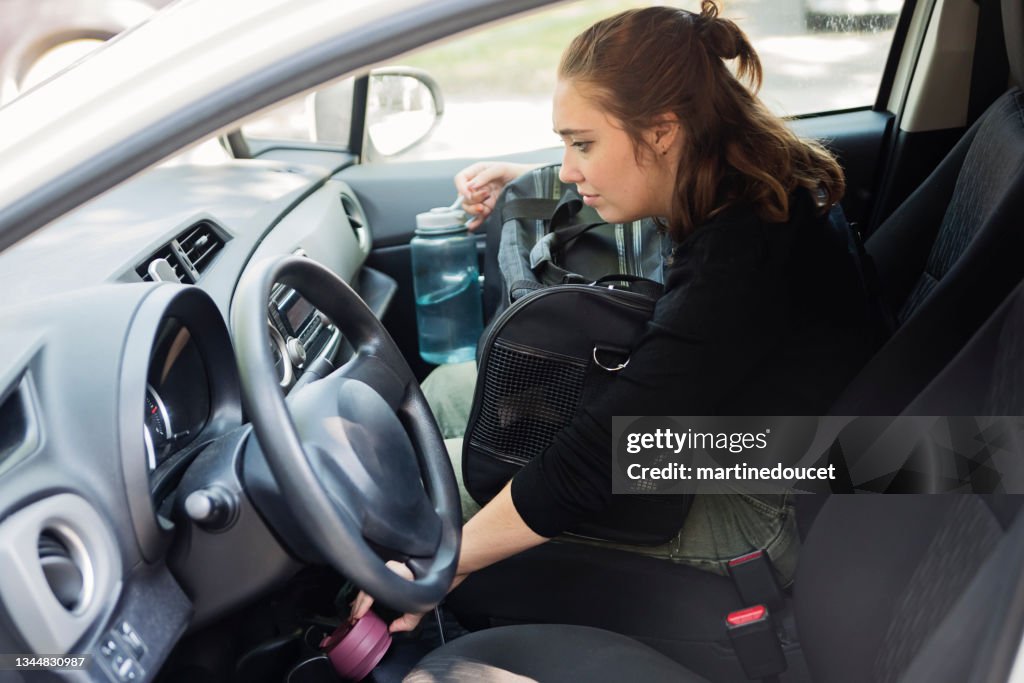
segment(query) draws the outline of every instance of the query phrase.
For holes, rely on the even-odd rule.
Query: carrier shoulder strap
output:
[[[528,220],[540,220],[549,221],[561,201],[551,198],[520,198],[506,202],[502,208],[501,215],[503,224],[511,220],[523,219]]]
[[[565,226],[557,227],[551,230],[549,234],[543,238],[550,241],[552,252],[565,248],[573,241],[592,230],[609,224],[602,221],[597,222],[581,223]]]
[[[555,255],[561,253],[573,241],[592,229],[607,225],[607,223],[594,223],[571,225],[552,230],[534,244],[530,252],[530,268],[542,281],[567,283],[572,282],[587,282],[587,280],[557,265]]]
[[[550,231],[567,225],[582,224],[601,224],[605,223],[594,209],[585,205],[574,189],[566,189],[560,198],[556,199],[551,197],[544,198],[530,197],[513,199],[504,203],[501,210],[501,218],[503,224],[511,220],[540,220],[545,221]]]

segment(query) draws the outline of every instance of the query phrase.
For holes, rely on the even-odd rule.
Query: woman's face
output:
[[[563,139],[565,147],[560,177],[563,182],[575,184],[585,203],[595,209],[603,220],[612,223],[622,223],[646,217],[669,215],[674,185],[674,170],[678,161],[678,125],[660,126],[645,133],[645,137],[653,146],[653,151],[641,146],[638,160],[632,140],[618,122],[599,108],[571,81],[560,79],[555,90],[553,106],[554,131]]]

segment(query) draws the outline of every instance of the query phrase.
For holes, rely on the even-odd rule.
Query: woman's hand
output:
[[[492,161],[482,161],[473,164],[456,174],[454,181],[457,191],[463,198],[462,209],[475,217],[466,227],[471,231],[475,230],[490,214],[493,210],[498,196],[505,185],[523,173],[536,167],[538,164],[521,164]]]
[[[456,574],[449,589],[449,593],[460,585],[471,573],[527,549],[550,540],[533,532],[526,524],[517,511],[511,498],[511,481],[488,504],[469,520],[463,528],[462,544]],[[425,613],[407,613],[396,619],[389,626],[389,632],[393,633],[412,630],[418,625]],[[361,590],[351,605],[350,622],[355,622],[366,614],[374,602],[373,598]],[[389,560],[386,565],[390,570],[410,581],[414,579],[413,573],[404,563]]]
[[[370,609],[374,602],[373,598],[361,590],[351,605],[349,620],[352,624],[363,617]],[[419,624],[425,613],[406,613],[394,620],[389,626],[389,633],[411,631]],[[413,573],[405,564],[395,561],[390,561],[385,564],[390,570],[402,577],[411,581],[415,578]]]
[[[393,633],[410,631],[416,628],[426,613],[406,613],[395,619],[389,626],[389,632]],[[354,623],[363,617],[370,609],[374,602],[373,598],[364,591],[360,591],[352,603],[349,622]],[[385,563],[389,569],[403,578],[413,581],[414,576],[411,570],[403,563],[393,560]],[[449,591],[454,590],[469,574],[458,574],[454,579]]]

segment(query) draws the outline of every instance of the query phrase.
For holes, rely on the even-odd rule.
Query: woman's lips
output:
[[[595,202],[599,199],[599,195],[585,194],[581,194],[582,199],[585,205],[589,206],[593,206]]]

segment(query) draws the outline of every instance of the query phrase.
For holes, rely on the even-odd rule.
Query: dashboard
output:
[[[397,286],[389,277],[363,266],[371,243],[359,197],[335,175],[354,161],[344,153],[289,150],[288,157],[226,162],[218,166],[172,166],[154,169],[84,206],[0,255],[0,285],[6,293],[0,311],[0,567],[0,652],[73,652],[93,655],[88,673],[91,680],[139,681],[152,679],[183,631],[217,617],[293,571],[304,551],[301,538],[282,539],[279,524],[269,524],[250,498],[274,496],[267,472],[247,458],[250,431],[240,393],[239,372],[227,326],[238,282],[251,263],[292,255],[318,260],[357,290],[378,316],[383,316]],[[351,351],[334,323],[291,288],[277,284],[267,304],[267,343],[273,351],[281,391],[286,394],[338,367]],[[233,519],[229,529],[206,525],[188,500],[215,494],[229,498]]]

